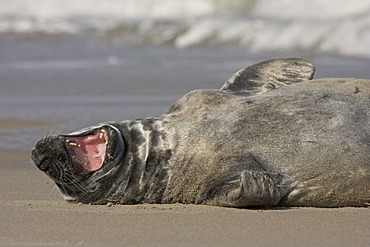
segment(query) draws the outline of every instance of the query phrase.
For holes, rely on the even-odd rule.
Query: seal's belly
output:
[[[370,186],[368,146],[364,144],[364,127],[368,125],[366,115],[369,110],[363,105],[358,105],[358,99],[343,93],[329,94],[323,89],[332,87],[331,83],[320,82],[320,86],[315,90],[313,85],[295,85],[264,95],[245,98],[237,95],[233,96],[218,91],[196,92],[191,93],[177,103],[170,114],[170,129],[176,129],[177,136],[176,157],[181,157],[174,161],[174,171],[178,173],[173,191],[193,202],[199,201],[212,185],[223,186],[222,182],[229,183],[234,180],[234,186],[240,186],[236,182],[243,170],[264,171],[274,178],[282,194],[281,205],[302,206],[316,206],[361,205],[366,199],[367,191]],[[203,102],[200,105],[194,102]]]

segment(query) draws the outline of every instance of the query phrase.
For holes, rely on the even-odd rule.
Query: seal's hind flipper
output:
[[[235,93],[244,93],[250,95],[261,94],[288,84],[300,82],[312,79],[315,72],[315,67],[310,63],[304,60],[296,58],[280,58],[278,59],[274,59],[262,62],[240,70],[237,72],[227,80],[220,90]]]

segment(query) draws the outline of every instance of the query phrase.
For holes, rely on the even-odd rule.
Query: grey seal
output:
[[[182,97],[163,115],[133,121],[108,122],[65,135],[52,135],[42,138],[32,151],[32,158],[37,167],[53,179],[67,201],[95,204],[184,203],[234,207],[311,206],[318,207],[369,206],[370,186],[370,137],[369,133],[370,85],[369,80],[331,78],[312,80],[315,70],[311,63],[297,58],[281,58],[263,62],[238,71],[218,90],[195,90]]]

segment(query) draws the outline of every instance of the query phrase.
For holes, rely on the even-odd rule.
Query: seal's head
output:
[[[36,145],[32,152],[32,159],[38,168],[53,179],[67,200],[71,202],[97,202],[106,189],[101,187],[101,181],[107,179],[112,175],[114,168],[122,159],[124,151],[124,142],[120,131],[115,127],[109,124],[105,124],[100,126],[87,128],[67,135],[50,135],[40,140]]]

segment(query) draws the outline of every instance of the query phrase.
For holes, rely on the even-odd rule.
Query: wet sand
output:
[[[0,132],[8,134],[0,139],[0,149],[17,149],[30,150],[35,142],[46,133],[60,132],[67,133],[89,126],[108,121],[116,121],[157,116],[167,111],[175,101],[193,89],[218,89],[234,73],[242,68],[268,59],[280,57],[299,57],[312,62],[317,68],[315,78],[330,77],[353,77],[370,79],[369,67],[370,59],[345,57],[323,54],[295,54],[290,52],[274,53],[252,53],[232,47],[222,49],[215,47],[176,49],[172,47],[130,46],[110,44],[86,37],[64,38],[57,39],[23,40],[0,37],[0,118],[11,120],[17,118],[18,125]],[[19,126],[19,120],[54,123],[52,126],[37,125]]]
[[[15,246],[19,247],[38,246],[170,246],[305,246],[354,246],[370,246],[370,208],[336,208],[332,209],[312,208],[284,208],[251,210],[180,204],[170,205],[128,205],[114,206],[74,205],[64,202],[50,179],[40,172],[30,163],[30,151],[14,150],[0,150],[0,165],[1,169],[0,180],[1,193],[0,198],[0,246]]]
[[[156,115],[164,112],[177,99],[192,89],[201,88],[219,88],[232,73],[244,66],[276,56],[265,54],[252,56],[238,51],[198,50],[178,50],[139,48],[102,47],[88,43],[56,42],[16,43],[12,40],[0,45],[3,60],[0,61],[0,80],[2,87],[0,94],[0,130],[0,189],[0,246],[15,246],[19,247],[38,246],[231,246],[336,246],[370,246],[370,208],[345,208],[331,209],[309,208],[281,208],[265,210],[252,210],[189,205],[153,205],[111,206],[73,205],[65,203],[51,180],[38,170],[30,161],[30,151],[33,145],[48,129],[57,130],[62,126],[66,132],[103,121],[130,119]],[[347,58],[343,60],[323,57],[305,57],[314,62],[318,69],[317,77],[351,77],[370,78],[368,71],[370,60]],[[105,61],[110,58],[119,63],[111,64]]]
[[[10,133],[5,130],[10,129],[16,129],[26,127],[45,126],[51,126],[54,124],[40,121],[38,121],[23,120],[17,119],[0,119],[0,137],[3,136],[10,135],[14,135],[14,133]]]

